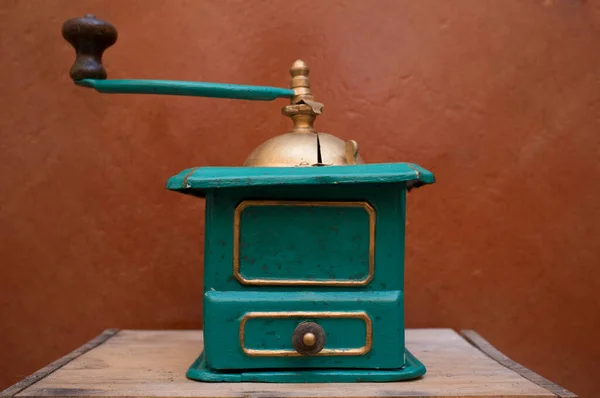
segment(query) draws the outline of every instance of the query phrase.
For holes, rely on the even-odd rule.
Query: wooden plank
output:
[[[48,365],[1,392],[0,393],[0,398],[8,397],[12,397],[37,382],[41,380],[76,358],[95,348],[103,343],[110,338],[118,333],[118,329],[106,329],[98,336],[82,346]]]
[[[494,360],[517,373],[541,387],[551,392],[556,396],[560,398],[577,398],[577,396],[567,390],[543,377],[512,360],[494,347],[486,340],[473,330],[461,330],[460,334],[469,342]]]
[[[386,397],[510,397],[515,398],[538,397],[555,397],[555,395],[494,360],[470,344],[452,329],[408,329],[406,335],[408,348],[427,366],[428,372],[423,378],[415,381],[386,383],[292,384],[248,383],[204,383],[188,380],[185,376],[187,369],[202,349],[203,341],[201,331],[146,331],[124,330],[103,344],[71,361],[56,371],[20,392],[15,397],[118,397],[122,398],[151,397],[171,398],[182,397],[255,398],[278,397],[297,398],[320,397],[359,397],[363,398]]]

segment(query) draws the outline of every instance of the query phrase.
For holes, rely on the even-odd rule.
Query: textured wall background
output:
[[[278,109],[285,102],[270,103],[153,96],[109,96],[73,86],[67,74],[75,54],[59,33],[63,20],[91,12],[114,23],[121,34],[117,44],[104,55],[109,76],[212,81],[287,86],[289,65],[299,57],[309,63],[315,96],[325,104],[325,115],[317,120],[319,129],[358,142],[367,162],[413,161],[437,173],[438,184],[415,191],[408,200],[407,317],[408,327],[474,328],[510,357],[585,397],[597,391],[600,362],[600,129],[600,7],[592,2],[560,0],[362,1],[73,1],[0,1],[0,224],[0,342],[0,387],[5,387],[92,338],[104,328],[201,328],[203,202],[164,190],[167,178],[187,167],[209,165],[240,165],[252,148],[291,125]]]

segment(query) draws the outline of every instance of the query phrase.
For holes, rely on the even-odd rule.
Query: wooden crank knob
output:
[[[295,329],[292,336],[292,344],[294,348],[300,355],[311,356],[318,354],[323,348],[326,342],[326,335],[324,329],[319,324],[312,322],[302,322]]]
[[[102,63],[102,56],[104,51],[116,42],[118,36],[116,28],[111,24],[96,18],[94,15],[89,14],[83,17],[69,19],[62,25],[62,35],[74,48],[76,52],[76,59],[70,70],[70,76],[73,80],[90,79],[106,79],[107,75]]]

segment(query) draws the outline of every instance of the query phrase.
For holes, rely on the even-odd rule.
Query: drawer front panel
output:
[[[204,321],[206,362],[215,369],[294,368],[401,368],[404,363],[403,299],[400,291],[353,293],[349,292],[329,293],[301,292],[276,293],[272,292],[207,292],[205,296]],[[327,340],[322,350],[313,356],[302,355],[293,348],[292,337],[298,325],[304,322],[316,323],[322,328]]]
[[[291,285],[362,286],[368,284],[373,277],[375,256],[375,227],[376,221],[375,210],[367,202],[268,201],[249,201],[240,202],[235,211],[234,222],[233,273],[237,280],[246,285]]]
[[[299,322],[308,320],[315,321],[326,331],[337,331],[341,329],[345,333],[330,333],[327,337],[327,347],[320,351],[316,356],[335,356],[364,355],[370,351],[372,344],[372,320],[366,312],[360,311],[342,311],[338,312],[326,311],[282,311],[278,312],[249,312],[243,316],[240,326],[240,343],[245,354],[249,356],[277,357],[286,356],[302,356],[292,346],[291,336]]]

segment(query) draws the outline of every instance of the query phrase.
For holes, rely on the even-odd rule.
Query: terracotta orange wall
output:
[[[119,42],[104,55],[109,76],[210,81],[287,86],[289,64],[299,57],[309,63],[314,93],[325,105],[325,115],[317,121],[320,129],[357,142],[367,162],[413,161],[435,172],[439,183],[413,192],[409,197],[407,256],[407,326],[474,328],[508,356],[583,396],[592,396],[600,363],[600,7],[592,2],[571,0],[355,1],[73,1],[5,0],[0,3],[0,221],[0,387],[5,387],[89,340],[105,328],[201,328],[203,202],[164,190],[166,178],[191,166],[241,164],[252,148],[291,125],[278,111],[284,102],[271,103],[154,96],[110,96],[75,87],[67,76],[74,54],[59,32],[65,18],[91,13],[115,23],[120,34]]]

